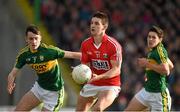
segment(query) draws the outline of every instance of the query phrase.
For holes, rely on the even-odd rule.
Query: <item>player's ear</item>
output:
[[[28,38],[26,36],[25,38],[25,42],[28,42]]]
[[[42,37],[43,36],[39,35],[40,37],[40,41],[42,41]]]
[[[109,25],[105,24],[103,29],[106,30],[108,26]]]

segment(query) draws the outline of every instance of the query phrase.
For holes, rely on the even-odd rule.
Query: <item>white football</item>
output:
[[[88,66],[84,64],[80,64],[80,65],[74,67],[73,71],[72,72],[72,77],[75,82],[79,84],[83,84],[90,80],[92,75],[92,71],[91,70]]]

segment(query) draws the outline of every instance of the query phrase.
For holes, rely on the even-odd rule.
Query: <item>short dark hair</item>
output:
[[[25,33],[27,37],[27,33],[30,32],[31,32],[38,35],[40,34],[40,30],[39,29],[36,25],[32,24],[31,24],[26,28],[26,32]]]
[[[107,13],[106,13],[102,11],[98,11],[91,17],[96,17],[101,19],[104,26],[106,23],[108,26],[109,22],[109,19]]]
[[[151,27],[153,28],[150,28],[149,32],[152,31],[152,32],[156,32],[159,38],[164,38],[164,31],[159,27],[154,25],[154,26]]]

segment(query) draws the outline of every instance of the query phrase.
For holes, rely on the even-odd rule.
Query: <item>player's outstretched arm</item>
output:
[[[80,59],[81,57],[81,52],[74,52],[68,51],[64,51],[65,53],[64,57],[67,58]]]
[[[7,90],[10,95],[15,87],[15,83],[14,82],[19,70],[20,69],[18,69],[14,67],[10,73],[9,73],[7,81]]]

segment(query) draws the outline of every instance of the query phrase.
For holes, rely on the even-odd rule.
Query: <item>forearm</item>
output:
[[[67,58],[80,59],[81,57],[81,52],[77,52],[65,51],[65,56],[63,57]]]
[[[16,78],[16,77],[18,74],[19,69],[15,68],[13,68],[11,72],[10,71],[9,76]]]
[[[18,73],[19,69],[15,68],[14,67],[10,73],[9,72],[7,83],[7,89],[9,94],[11,94],[14,88],[15,88],[15,84],[14,81]]]
[[[73,56],[75,59],[79,59],[80,61],[81,57],[81,53],[79,52],[73,52]]]
[[[174,68],[174,66],[171,60],[168,58],[168,61],[167,59],[169,66],[169,68],[170,70]]]
[[[148,62],[146,65],[146,68],[149,68],[163,75],[165,75],[163,74],[169,75],[170,71],[169,70],[169,65],[167,64],[159,64],[161,65],[157,64],[153,64]]]
[[[106,72],[100,75],[99,76],[100,79],[106,79],[110,78],[115,77],[115,76],[120,74],[120,68],[119,67],[115,67]]]

